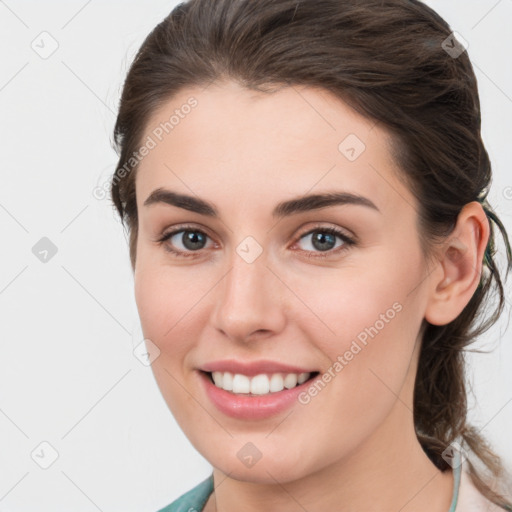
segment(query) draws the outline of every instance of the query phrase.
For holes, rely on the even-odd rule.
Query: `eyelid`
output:
[[[158,235],[157,240],[160,240],[167,237],[175,234],[181,231],[195,231],[202,232],[210,237],[208,229],[200,225],[194,224],[180,224],[173,226],[168,230],[164,230],[161,235]]]
[[[312,233],[316,231],[326,230],[328,232],[330,231],[335,232],[336,235],[353,242],[358,242],[357,236],[350,231],[345,228],[343,228],[331,224],[331,225],[320,222],[321,223],[312,224],[314,225],[307,228],[298,235],[297,236],[297,240],[299,240],[304,236]]]

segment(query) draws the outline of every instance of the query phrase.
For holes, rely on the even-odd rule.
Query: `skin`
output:
[[[417,201],[403,183],[390,153],[386,129],[360,116],[325,90],[294,86],[269,94],[254,92],[229,81],[184,89],[153,114],[144,137],[193,96],[199,103],[141,162],[135,177],[139,225],[135,271],[135,296],[145,338],[150,339],[161,352],[151,365],[157,382],[174,417],[197,450],[213,465],[215,489],[204,510],[233,512],[243,503],[243,511],[358,510],[447,512],[452,498],[453,471],[440,472],[428,459],[416,438],[413,422],[413,390],[423,320],[442,326],[458,316],[477,288],[490,227],[479,203],[465,205],[453,234],[437,250],[434,262],[426,262],[417,227]],[[365,328],[371,326],[396,302],[402,309],[307,405],[298,404],[271,419],[248,421],[227,417],[217,410],[203,391],[196,368],[209,361],[229,358],[243,360],[269,359],[325,372]],[[374,203],[380,211],[359,205],[337,205],[297,214],[276,221],[270,214],[276,203],[308,194],[341,190],[364,196]],[[163,203],[144,206],[145,198],[160,187],[206,199],[219,210],[219,220]],[[159,245],[158,237],[185,222],[209,235],[194,257],[177,257],[165,250],[165,244],[193,253],[182,241],[182,233]],[[314,246],[310,230],[334,226],[358,242],[336,253],[344,241],[336,237],[336,247],[326,252]],[[351,133],[365,143],[366,150],[352,163],[337,147]],[[248,263],[235,252],[238,245],[251,235],[264,251],[254,262]],[[236,454],[249,441],[263,454],[255,466],[245,467]]]

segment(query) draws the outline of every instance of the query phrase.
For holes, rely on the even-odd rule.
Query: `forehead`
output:
[[[261,201],[269,199],[269,205],[285,198],[333,189],[368,195],[381,208],[397,208],[397,199],[410,205],[415,201],[397,176],[398,170],[390,152],[390,136],[383,127],[359,115],[338,98],[323,89],[296,86],[284,87],[272,93],[255,92],[230,81],[212,84],[206,88],[194,87],[184,89],[153,113],[145,129],[143,141],[152,140],[154,146],[139,164],[136,183],[139,207],[154,188],[167,187],[206,197],[210,196],[239,198],[241,202],[256,196]]]

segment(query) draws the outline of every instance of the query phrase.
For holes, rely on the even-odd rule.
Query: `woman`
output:
[[[221,511],[364,510],[423,511],[512,510],[507,475],[479,432],[468,424],[463,351],[500,316],[504,302],[503,280],[495,264],[495,224],[506,241],[508,273],[512,259],[506,231],[486,200],[491,177],[490,162],[480,134],[480,110],[476,79],[467,53],[444,20],[418,0],[192,0],[176,7],[148,36],[134,60],[124,86],[114,135],[120,158],[112,183],[113,202],[128,227],[137,305],[154,375],[170,410],[193,445],[213,465],[213,475],[162,511],[185,510]],[[490,318],[481,317],[488,296],[496,296],[499,306]]]

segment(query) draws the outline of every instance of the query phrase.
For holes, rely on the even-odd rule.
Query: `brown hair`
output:
[[[114,143],[120,159],[112,180],[111,196],[118,213],[129,228],[131,264],[135,268],[138,225],[135,189],[136,160],[131,157],[140,146],[150,115],[186,86],[204,85],[227,78],[257,91],[272,92],[271,86],[303,85],[322,88],[334,94],[362,115],[384,125],[393,135],[393,153],[405,180],[419,202],[418,220],[426,255],[437,240],[450,233],[463,206],[476,200],[481,202],[489,219],[491,232],[483,263],[484,267],[478,288],[460,316],[447,325],[437,326],[424,322],[422,344],[414,392],[414,422],[419,442],[434,464],[443,471],[449,466],[441,454],[454,441],[460,441],[474,453],[486,472],[490,472],[489,479],[468,459],[471,477],[477,488],[494,503],[512,509],[512,504],[489,483],[509,477],[500,461],[477,429],[468,424],[464,355],[467,346],[497,320],[504,307],[504,287],[495,260],[495,224],[503,235],[507,256],[506,276],[512,267],[512,256],[506,230],[486,200],[491,178],[491,164],[481,137],[481,113],[476,79],[467,51],[459,55],[445,50],[458,47],[446,22],[430,8],[417,0],[192,0],[178,5],[147,37],[132,63],[125,82],[114,132]],[[485,320],[484,307],[488,298],[497,298],[497,306]]]

